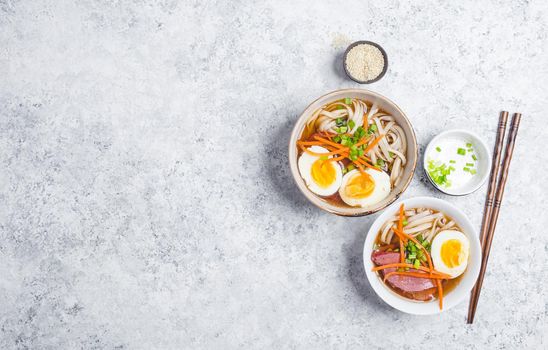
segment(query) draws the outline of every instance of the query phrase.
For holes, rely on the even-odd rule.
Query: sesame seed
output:
[[[360,44],[355,46],[348,52],[345,63],[348,72],[356,79],[362,81],[369,81],[378,77],[382,72],[384,68],[385,60],[381,51],[375,46],[367,44]]]

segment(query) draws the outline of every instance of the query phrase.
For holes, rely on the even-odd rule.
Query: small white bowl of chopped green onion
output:
[[[491,164],[491,159],[490,154],[484,141],[480,139],[478,135],[466,130],[457,129],[443,132],[433,138],[428,145],[424,153],[423,167],[431,183],[439,190],[447,194],[457,196],[469,194],[480,188],[484,183],[489,175]]]

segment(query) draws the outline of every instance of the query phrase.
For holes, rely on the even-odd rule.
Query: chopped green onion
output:
[[[351,154],[350,157],[351,160],[354,161],[358,159],[358,156],[355,154]]]
[[[404,219],[403,222],[403,226],[406,226],[408,223],[407,219]]]
[[[382,166],[381,167],[385,165],[385,164],[384,160],[383,160],[379,158],[376,163],[377,163],[378,166]]]
[[[395,157],[395,154],[393,152],[389,152],[390,157],[393,158]]]
[[[463,171],[468,172],[471,170],[467,167],[465,167],[464,166]]]
[[[468,148],[472,148],[472,143],[466,143],[466,147]]]
[[[346,133],[348,129],[348,127],[346,126],[341,126],[340,128],[339,126],[339,131],[337,132],[342,133]]]
[[[364,137],[366,132],[362,126],[358,126],[358,127],[354,133],[354,136],[360,139]]]
[[[355,168],[354,164],[349,164],[346,169],[348,170],[346,171],[350,171],[355,169]]]
[[[466,166],[471,167],[475,166],[474,165],[474,163],[466,163]]]
[[[477,161],[477,158],[475,154],[473,154],[472,157],[474,161]]]
[[[340,143],[341,139],[341,137],[337,135],[338,136],[333,137],[333,141],[337,143]]]
[[[450,160],[449,163],[454,164],[457,162],[454,160]]]
[[[351,129],[353,129],[355,125],[355,122],[352,120],[351,119],[348,123],[348,127]]]
[[[352,103],[352,99],[350,98],[345,98],[344,103],[348,105],[350,105]]]
[[[471,171],[470,169],[470,173],[473,175],[475,175],[477,173],[476,170],[472,169]]]
[[[342,118],[337,118],[336,121],[336,125],[339,126],[343,126],[345,124],[345,120]]]
[[[466,151],[466,150],[462,148],[458,148],[457,153],[460,155],[465,155]]]
[[[409,254],[408,257],[410,259],[416,259],[416,254]]]
[[[414,264],[413,264],[416,269],[418,269],[420,266],[420,260],[416,259],[414,262]]]
[[[439,152],[441,152],[441,148],[440,147],[436,147],[436,151]]]

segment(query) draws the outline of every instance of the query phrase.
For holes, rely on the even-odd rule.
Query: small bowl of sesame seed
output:
[[[349,78],[358,83],[363,84],[369,84],[380,80],[385,74],[387,69],[388,63],[387,55],[384,49],[376,43],[369,41],[358,41],[351,44],[345,51],[343,59],[343,64],[345,72]]]

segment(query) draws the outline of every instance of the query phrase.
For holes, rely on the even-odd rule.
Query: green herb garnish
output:
[[[436,147],[436,151],[439,152],[441,152],[441,148],[440,147]]]
[[[349,120],[351,121],[348,121],[348,126],[351,130],[352,129],[355,127],[355,122],[353,120]]]
[[[472,157],[474,161],[477,161],[477,158],[475,154],[473,154]]]
[[[458,148],[457,153],[460,155],[464,155],[466,154],[466,150],[462,148]]]
[[[344,101],[345,104],[350,105],[352,103],[352,99],[350,98],[345,98]]]

